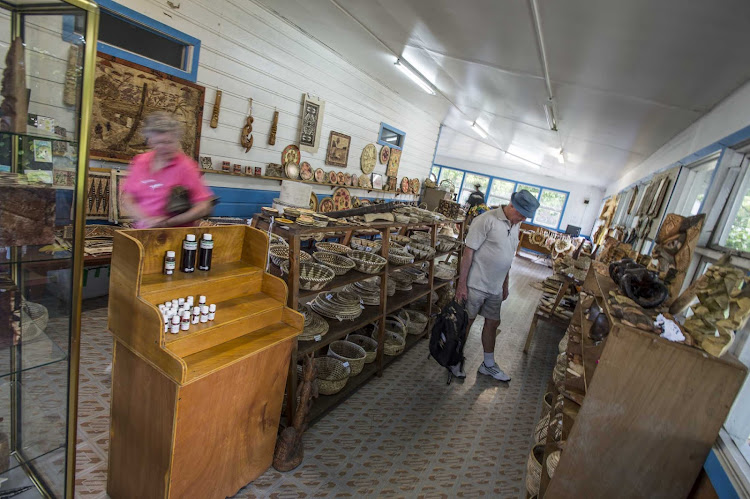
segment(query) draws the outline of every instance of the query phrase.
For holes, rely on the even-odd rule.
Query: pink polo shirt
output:
[[[132,160],[127,177],[122,185],[121,190],[132,196],[140,208],[148,217],[167,216],[166,207],[171,189],[175,186],[183,186],[188,190],[190,198],[192,204],[211,199],[213,195],[211,191],[202,181],[197,163],[183,153],[179,153],[169,165],[157,171],[151,171],[149,166],[154,155],[153,151],[138,155]]]

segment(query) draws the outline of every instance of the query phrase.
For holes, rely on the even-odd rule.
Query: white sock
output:
[[[486,367],[491,367],[495,365],[494,355],[494,351],[490,353],[484,352],[484,363]]]

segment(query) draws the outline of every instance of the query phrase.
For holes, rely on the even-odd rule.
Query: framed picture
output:
[[[386,175],[389,177],[397,177],[400,164],[400,158],[403,151],[396,149],[391,149],[390,156],[388,161],[388,165],[386,171]]]
[[[300,132],[299,149],[304,152],[315,153],[318,151],[325,107],[325,102],[310,96],[309,94],[304,94],[303,98],[302,121]]]
[[[350,147],[351,137],[337,132],[331,131],[328,146],[325,163],[333,166],[346,167],[348,162],[348,156]]]
[[[127,61],[99,52],[97,57],[90,143],[90,151],[93,158],[114,161],[127,162],[135,156],[148,150],[145,138],[141,133],[142,122],[151,112],[160,111],[171,112],[183,126],[182,148],[186,155],[197,160],[201,130],[205,88],[194,83]]]
[[[383,178],[381,174],[377,174],[373,173],[372,176],[372,180],[371,184],[373,189],[377,190],[381,190],[383,187]]]

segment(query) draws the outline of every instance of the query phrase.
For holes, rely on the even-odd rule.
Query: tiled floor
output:
[[[504,306],[502,332],[497,339],[496,360],[514,379],[507,385],[475,373],[483,357],[479,337],[483,321],[477,320],[466,348],[466,379],[446,385],[446,371],[428,356],[427,340],[419,343],[385,371],[383,377],[374,379],[310,429],[305,436],[305,461],[299,468],[285,474],[272,469],[238,492],[237,497],[474,497],[525,498],[524,474],[532,433],[540,411],[541,399],[555,361],[556,345],[563,333],[541,324],[529,355],[523,355],[522,350],[531,316],[541,293],[529,285],[546,277],[550,270],[523,258],[517,258],[511,273],[511,296]],[[110,389],[110,380],[105,371],[111,357],[112,341],[106,327],[106,302],[86,303],[82,336],[77,489],[78,497],[105,497]]]

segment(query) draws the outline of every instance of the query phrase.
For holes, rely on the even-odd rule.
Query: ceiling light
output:
[[[551,102],[548,102],[543,105],[546,119],[548,126],[550,130],[557,131],[557,125],[553,109]]]
[[[474,131],[481,137],[483,138],[487,138],[488,136],[487,132],[482,129],[475,121],[471,126]]]
[[[395,65],[415,83],[421,87],[424,91],[432,95],[436,95],[435,91],[427,80],[413,68],[404,61],[397,59]]]
[[[561,148],[557,156],[558,162],[562,164],[565,162],[564,153],[563,149]]]

